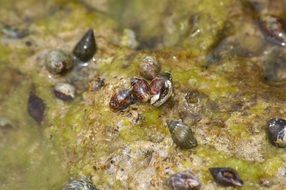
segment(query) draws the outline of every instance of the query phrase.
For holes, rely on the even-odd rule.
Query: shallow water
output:
[[[173,172],[191,168],[198,173],[207,190],[217,188],[208,172],[207,167],[226,165],[236,168],[245,180],[244,189],[261,189],[260,179],[274,180],[274,185],[285,184],[285,152],[268,143],[264,131],[265,121],[271,117],[285,117],[285,84],[283,48],[265,40],[257,24],[257,15],[267,13],[282,17],[285,13],[285,1],[276,1],[270,6],[267,0],[262,0],[256,5],[254,0],[224,0],[220,1],[206,0],[163,0],[159,2],[152,0],[63,0],[44,1],[32,0],[20,1],[0,0],[0,106],[0,190],[28,189],[60,189],[70,176],[85,174],[93,176],[93,181],[103,189],[131,189],[151,187],[162,187],[162,182],[169,174],[164,167]],[[141,57],[147,53],[159,57],[164,70],[172,72],[176,93],[175,101],[162,108],[155,108],[149,105],[138,106],[131,112],[116,113],[110,112],[108,105],[109,98],[117,86],[129,84],[129,77],[138,75],[137,65]],[[95,61],[86,70],[77,68],[65,78],[56,77],[48,73],[43,66],[44,56],[49,49],[61,49],[70,52],[87,28],[94,28],[99,48]],[[190,88],[200,91],[205,97],[200,104],[193,107],[203,120],[192,126],[200,145],[190,152],[182,151],[172,144],[169,132],[163,124],[167,117],[179,117],[176,108],[184,95]],[[67,103],[56,99],[51,90],[53,85],[64,80],[78,80],[81,91],[74,101]],[[40,125],[32,119],[27,112],[28,95],[34,87],[47,106],[44,121]],[[96,93],[91,87],[100,75],[106,78],[107,88]],[[144,120],[140,123],[133,124],[134,110],[140,111]],[[31,32],[27,37],[23,31],[19,33],[5,25],[12,25],[19,29],[28,28]],[[154,185],[147,180],[145,175],[151,175]],[[155,167],[146,163],[151,160]],[[281,52],[282,58],[275,62]],[[136,171],[137,164],[142,167]]]

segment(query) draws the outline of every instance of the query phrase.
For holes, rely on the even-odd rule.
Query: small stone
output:
[[[29,31],[26,29],[22,29],[8,25],[4,25],[2,29],[2,33],[3,33],[8,37],[14,39],[20,39],[24,38],[29,35]]]
[[[95,82],[94,86],[93,84],[93,89],[95,92],[100,90],[105,84],[105,79],[102,78],[98,78]]]

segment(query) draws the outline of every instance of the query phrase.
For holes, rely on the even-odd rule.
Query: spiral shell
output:
[[[217,167],[215,168],[209,168],[209,170],[216,183],[221,184],[219,185],[226,186],[241,187],[243,186],[243,182],[236,171],[232,168],[226,167]]]
[[[131,80],[132,92],[137,101],[142,102],[148,102],[150,98],[150,90],[148,82],[143,79],[135,78],[134,78]]]
[[[73,62],[71,56],[64,52],[60,50],[51,50],[46,57],[45,64],[46,67],[49,72],[53,74],[57,74],[59,75],[63,74],[68,71],[73,67]]]
[[[134,98],[132,94],[132,91],[128,89],[122,89],[124,90],[120,90],[114,94],[111,98],[109,105],[112,110],[115,111],[120,111],[125,109],[130,105],[134,103]]]
[[[271,119],[268,123],[267,129],[268,131],[268,135],[270,140],[273,144],[279,146],[277,147],[285,148],[286,146],[286,120],[279,118],[273,118],[275,119]]]
[[[73,99],[74,99],[75,95],[75,87],[72,85],[68,83],[60,83],[56,84],[53,90],[55,96],[59,99],[60,99],[64,101],[69,101]]]
[[[146,56],[142,61],[139,66],[140,74],[140,75],[146,79],[151,80],[156,77],[159,73],[161,69],[161,66],[159,62],[154,58],[150,56]]]
[[[176,145],[183,149],[190,149],[197,146],[197,142],[193,135],[193,133],[191,129],[182,122],[180,121],[176,121],[172,120],[167,122],[168,127],[171,134],[171,136]]]
[[[283,27],[282,22],[280,19],[274,16],[270,15],[265,15],[260,18],[260,26],[265,36],[266,40],[267,40],[275,44],[285,47],[286,45],[286,34]]]
[[[173,87],[172,78],[170,73],[165,73],[161,75],[154,78],[151,82],[150,86],[151,98],[150,103],[155,106],[158,107],[164,104],[173,94]]]
[[[81,177],[78,179],[73,179],[69,181],[69,182],[65,184],[62,190],[98,190],[92,183],[90,179],[86,177]]]
[[[171,176],[170,177],[167,181],[167,184],[170,189],[175,190],[199,190],[201,186],[200,180],[195,175],[191,170],[185,170],[185,171],[177,173]]]
[[[76,45],[73,50],[73,52],[74,56],[80,60],[80,61],[84,62],[88,62],[94,55],[96,51],[97,47],[96,45],[94,33],[92,29],[89,29],[84,35],[81,39]]]

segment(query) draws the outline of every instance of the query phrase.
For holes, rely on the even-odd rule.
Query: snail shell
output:
[[[74,99],[75,95],[75,91],[76,91],[74,86],[68,83],[59,83],[57,84],[56,84],[53,90],[55,96],[59,99],[60,99],[64,101],[69,101],[73,99]]]
[[[73,62],[71,56],[64,52],[60,50],[51,50],[46,57],[45,64],[46,67],[49,72],[53,74],[59,74],[57,75],[63,74],[68,71],[73,67]]]
[[[199,180],[191,170],[185,170],[185,171],[177,173],[171,176],[170,177],[167,181],[167,185],[173,190],[199,190],[201,186],[201,184]]]
[[[228,186],[239,187],[243,186],[243,182],[236,171],[232,168],[226,167],[217,167],[215,168],[209,168],[209,170],[216,183],[217,183],[223,186]]]
[[[279,118],[273,118],[275,119],[271,119],[268,123],[268,135],[271,142],[279,147],[284,148],[286,147],[286,120]]]
[[[156,77],[159,73],[161,69],[161,66],[159,62],[154,58],[150,56],[146,56],[142,61],[139,66],[140,74],[140,75],[146,79],[151,80]]]
[[[65,184],[62,190],[98,190],[92,183],[90,179],[86,177],[81,177],[78,179],[73,179],[69,181],[69,182]]]
[[[190,149],[197,146],[197,142],[193,135],[193,133],[191,129],[182,122],[180,121],[168,121],[167,124],[172,138],[176,145],[183,149]]]
[[[158,107],[164,104],[173,94],[173,89],[172,78],[170,73],[165,73],[161,75],[154,78],[151,82],[150,87],[150,91],[152,96],[150,102],[150,103],[156,107]]]
[[[73,52],[74,56],[80,60],[80,61],[84,62],[88,62],[94,55],[96,51],[97,47],[96,45],[94,33],[92,29],[89,29],[84,35],[81,39],[76,45],[73,50]]]
[[[260,21],[259,23],[262,31],[263,32],[266,39],[267,40],[272,43],[278,45],[285,47],[286,45],[286,34],[283,28],[282,21],[278,18],[274,16],[270,15],[263,15],[265,16],[261,16]]]
[[[131,80],[132,92],[137,101],[142,102],[148,102],[150,98],[150,90],[148,82],[143,79],[135,78],[134,78]]]
[[[112,110],[115,111],[120,111],[125,109],[130,105],[134,103],[134,99],[132,93],[132,91],[128,89],[122,89],[124,90],[120,90],[114,94],[111,98],[109,105]]]

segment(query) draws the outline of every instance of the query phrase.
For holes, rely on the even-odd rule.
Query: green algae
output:
[[[99,186],[105,187],[111,181],[110,176],[105,173],[99,174],[95,173],[93,168],[99,160],[108,158],[111,154],[117,154],[115,150],[121,143],[127,146],[138,141],[148,141],[150,133],[157,132],[169,139],[169,132],[162,121],[174,113],[169,113],[169,107],[155,108],[149,105],[137,106],[144,119],[141,124],[134,124],[126,113],[111,113],[107,103],[111,93],[104,89],[98,94],[89,91],[83,98],[79,97],[70,103],[65,103],[55,98],[52,92],[52,85],[47,76],[43,75],[39,64],[31,66],[28,59],[33,53],[22,46],[16,48],[0,44],[0,70],[7,64],[24,72],[30,79],[23,81],[1,106],[1,110],[5,110],[4,115],[23,128],[8,139],[7,148],[1,149],[0,159],[5,161],[0,164],[0,168],[3,173],[9,173],[12,167],[12,176],[23,175],[23,179],[15,180],[15,187],[7,176],[0,176],[0,180],[7,184],[4,188],[9,189],[57,189],[67,177],[64,170],[58,173],[61,163],[50,147],[47,148],[38,133],[38,127],[46,128],[43,132],[45,137],[56,146],[64,162],[69,162],[68,167],[70,174],[76,174],[94,175]],[[230,97],[241,90],[236,86],[237,81],[230,80],[229,76],[236,72],[236,66],[243,63],[226,60],[224,64],[213,66],[207,69],[202,66],[206,63],[198,56],[204,56],[216,41],[216,36],[221,32],[228,17],[228,12],[224,10],[235,1],[228,0],[222,2],[224,4],[209,0],[189,2],[181,1],[175,10],[185,12],[180,18],[172,34],[163,36],[166,47],[176,45],[186,49],[181,51],[160,50],[156,52],[143,52],[147,54],[153,54],[162,61],[162,71],[171,71],[176,89],[174,93],[187,89],[196,89],[208,95],[211,101],[215,101],[219,104],[233,103]],[[99,33],[99,38],[106,38],[121,30],[121,26],[104,14],[89,11],[76,1],[57,1],[57,5],[65,6],[60,10],[55,12],[46,17],[37,18],[33,24],[37,37],[49,39],[55,37],[74,42],[80,37],[80,33],[74,32],[78,36],[76,37],[70,32],[92,27]],[[210,183],[212,179],[207,169],[209,167],[228,166],[237,169],[245,183],[244,189],[258,189],[257,184],[261,177],[274,178],[284,163],[285,153],[270,145],[266,145],[265,161],[258,163],[237,157],[228,152],[218,151],[206,145],[200,145],[191,152],[202,160],[202,165],[194,170],[200,174],[204,183]],[[104,45],[99,44],[102,57],[96,62],[99,73],[107,78],[107,83],[115,77],[128,78],[139,75],[138,67],[142,54],[127,48],[112,44],[121,40],[121,33],[116,33],[118,36],[113,39],[104,39],[109,42]],[[262,99],[246,110],[249,115],[242,115],[240,110],[231,113],[226,110],[218,110],[210,109],[207,105],[204,111],[206,119],[227,121],[226,129],[212,129],[217,133],[224,133],[232,139],[248,141],[254,135],[249,132],[249,125],[253,125],[252,119],[256,116],[263,118],[266,109],[272,106],[270,102],[266,102]],[[149,3],[144,2],[138,3],[134,2],[129,6],[133,8],[120,19],[127,21],[132,14],[144,11],[155,19],[150,20],[149,26],[140,30],[140,40],[143,41],[158,37],[162,30],[157,24],[166,7],[163,2],[157,10],[146,10],[143,4],[153,5],[153,1]],[[26,112],[26,101],[33,85],[37,94],[46,103],[47,107],[43,126],[37,126]],[[198,21],[193,27],[188,21],[190,15],[186,13],[191,6],[195,11],[191,15],[198,15]],[[120,124],[118,138],[108,140],[107,130],[113,130]],[[112,189],[124,189],[124,184],[119,180],[114,180]],[[181,163],[186,169],[193,166],[192,161],[187,159]],[[110,1],[116,10],[124,10],[123,5]],[[182,151],[185,158],[189,156],[189,151]],[[167,149],[175,152],[175,146],[169,146]],[[246,94],[243,102],[251,101]],[[250,86],[257,81],[249,79]],[[187,34],[192,28],[192,33],[188,38]],[[112,140],[119,145],[113,146]],[[18,151],[9,150],[10,146]],[[26,153],[35,149],[30,155]],[[241,72],[247,69],[242,66]],[[145,22],[149,17],[142,18]],[[113,80],[110,84],[117,84]],[[251,93],[251,89],[246,89]],[[213,128],[218,127],[213,124]],[[18,139],[16,144],[14,139]]]
[[[0,44],[0,64],[2,68],[4,65],[3,63],[8,62],[9,58],[9,55],[11,51],[4,46],[5,45]]]
[[[121,130],[119,134],[119,138],[125,142],[126,143],[131,143],[135,141],[142,140],[146,140],[147,138],[146,128],[141,127],[139,126],[135,126],[129,125],[127,126],[126,126],[122,129]]]
[[[214,150],[209,147],[204,147],[200,146],[197,150],[196,154],[202,158],[206,158],[207,162],[207,168],[210,167],[231,167],[237,169],[238,172],[242,179],[243,179],[250,182],[254,183],[258,180],[264,175],[264,172],[260,164],[250,162],[236,158],[218,151]],[[209,174],[207,174],[209,170],[206,170],[206,175],[203,176],[209,176],[204,179],[205,180],[210,180],[211,178]]]

